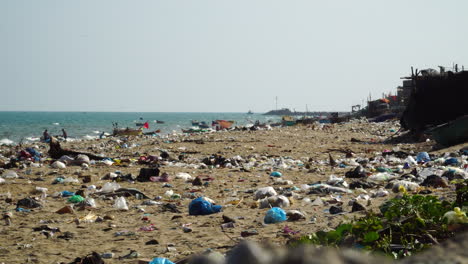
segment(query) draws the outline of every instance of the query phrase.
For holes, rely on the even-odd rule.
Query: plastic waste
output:
[[[117,183],[113,182],[108,182],[106,183],[105,183],[100,191],[105,193],[110,192],[112,192],[119,189],[120,187],[121,186]]]
[[[407,158],[406,156],[405,162],[406,162],[411,166],[418,165],[418,162],[412,157],[414,156],[408,156]]]
[[[428,153],[426,152],[420,152],[417,154],[416,161],[419,162],[427,162],[431,161],[431,160]]]
[[[181,179],[185,181],[191,180],[194,178],[190,175],[191,174],[180,172],[176,174],[175,177],[177,179]]]
[[[69,197],[75,195],[75,194],[74,192],[66,191],[67,190],[61,192],[61,197]]]
[[[173,264],[175,263],[165,258],[155,258],[148,263],[150,264]]]
[[[1,178],[0,179],[0,184],[4,184],[6,182],[5,179]]]
[[[285,196],[281,195],[277,195],[277,196],[266,197],[266,198],[260,200],[259,203],[259,207],[260,209],[267,208],[276,207],[285,208],[290,206],[290,202],[288,198]]]
[[[448,166],[451,165],[459,165],[460,163],[458,159],[453,157],[452,158],[446,159],[444,163],[444,165]]]
[[[124,197],[118,197],[115,202],[114,204],[114,208],[118,209],[119,210],[129,210],[127,203]]]
[[[204,197],[198,197],[190,202],[189,207],[189,214],[192,215],[207,215],[220,212],[222,210],[222,206],[220,205],[214,205]]]
[[[265,224],[270,224],[277,223],[281,222],[286,221],[287,217],[286,218],[286,213],[283,209],[276,207],[274,207],[267,211],[266,216],[265,214],[264,220]]]
[[[2,177],[6,179],[11,178],[18,178],[18,176],[16,172],[14,171],[9,170],[5,171],[2,175]]]
[[[378,173],[370,176],[366,179],[369,181],[376,182],[383,182],[388,181],[392,179],[394,179],[398,177],[397,175],[394,175],[387,172],[381,172],[383,173]]]
[[[65,169],[66,167],[66,166],[63,162],[59,161],[55,161],[55,162],[51,164],[52,168],[61,169]]]
[[[314,184],[309,187],[310,193],[331,193],[335,192],[344,193],[352,193],[352,191],[346,188],[332,186],[327,184]]]
[[[415,191],[419,188],[419,184],[409,181],[401,180],[399,181],[395,181],[393,184],[392,191],[396,193],[400,192],[401,188],[402,187],[403,187],[408,191]]]
[[[64,178],[62,182],[65,183],[79,183],[79,180],[75,178],[71,177],[66,177],[68,178]]]
[[[77,203],[81,202],[85,200],[82,196],[78,195],[75,195],[71,196],[68,200],[68,202],[73,203]]]
[[[255,192],[254,196],[254,200],[263,199],[263,198],[277,195],[277,193],[274,189],[273,187],[262,187],[264,188],[260,188]]]
[[[462,210],[458,207],[455,207],[453,211],[450,211],[444,214],[444,218],[446,218],[449,225],[450,224],[467,224],[468,222],[468,217],[467,217],[465,212],[461,211]]]
[[[282,177],[282,173],[277,171],[275,171],[271,173],[270,176],[275,177]]]

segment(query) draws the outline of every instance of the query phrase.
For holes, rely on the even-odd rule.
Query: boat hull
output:
[[[450,146],[466,142],[468,141],[468,114],[457,119],[447,123],[439,126],[429,131],[435,141],[440,144],[444,146]]]

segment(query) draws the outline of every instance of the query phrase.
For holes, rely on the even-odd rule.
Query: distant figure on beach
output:
[[[64,139],[67,139],[68,135],[67,137],[67,133],[64,128],[63,130],[62,128],[62,132],[63,134],[62,135]]]
[[[47,129],[43,132],[43,137],[45,142],[48,142],[50,140],[50,136]]]
[[[104,131],[100,134],[99,138],[102,139],[104,137],[105,133]]]

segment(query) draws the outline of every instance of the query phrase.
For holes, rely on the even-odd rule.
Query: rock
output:
[[[306,216],[301,212],[297,210],[288,210],[286,214],[288,218],[289,221],[293,221],[304,220],[306,219]]]
[[[144,244],[147,245],[157,245],[160,243],[155,239],[153,239],[148,241]]]
[[[236,221],[231,217],[224,215],[222,215],[223,223],[231,223],[229,222],[235,223]]]
[[[361,203],[360,203],[356,201],[353,202],[355,203],[353,203],[351,212],[362,211],[366,211],[365,205],[364,207]]]
[[[74,212],[73,207],[69,205],[67,206],[66,206],[62,208],[57,211],[56,212],[56,213],[61,214],[73,214]]]
[[[341,207],[335,206],[331,206],[329,210],[330,214],[335,214],[342,213],[343,211]]]
[[[202,179],[198,176],[192,181],[192,185],[197,186],[202,186],[203,184]]]
[[[348,178],[363,178],[367,177],[367,175],[363,167],[361,166],[357,166],[354,170],[346,172],[345,177]]]
[[[255,235],[258,235],[258,231],[254,229],[248,229],[250,230],[245,230],[241,232],[241,236],[243,237],[247,237]]]
[[[22,199],[18,201],[16,206],[18,207],[33,208],[42,207],[42,205],[37,201],[29,197]]]
[[[443,188],[447,188],[448,186],[448,184],[446,180],[439,176],[435,175],[429,175],[421,184],[421,186],[437,188],[441,187]]]

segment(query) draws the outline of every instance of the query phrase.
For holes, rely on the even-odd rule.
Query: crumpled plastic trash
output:
[[[108,192],[112,192],[119,189],[120,187],[121,186],[117,183],[113,182],[108,182],[104,184],[100,191],[101,192],[107,193]]]
[[[118,209],[119,210],[125,210],[125,211],[129,210],[127,203],[124,197],[118,197],[114,204],[114,208]]]
[[[177,179],[181,179],[185,181],[191,180],[194,178],[190,175],[191,174],[180,172],[176,174],[175,177]]]
[[[270,224],[282,222],[287,220],[286,213],[283,209],[276,207],[274,207],[267,211],[267,212],[264,218],[265,225],[266,224]]]
[[[175,263],[165,258],[155,258],[148,263],[150,264],[173,264]]]
[[[66,166],[63,162],[59,161],[55,161],[55,162],[51,164],[52,169],[53,168],[60,169],[65,169],[66,167]]]
[[[267,197],[263,199],[259,200],[259,207],[260,209],[264,208],[268,208],[275,207],[285,208],[290,206],[290,202],[288,198],[285,196],[281,195],[277,195],[275,196]]]
[[[82,196],[78,195],[75,195],[71,196],[68,200],[68,202],[73,203],[77,203],[81,202],[85,200]]]
[[[391,180],[400,177],[397,175],[391,174],[387,172],[383,172],[381,173],[373,174],[367,178],[367,181],[376,182],[383,182]]]
[[[264,188],[260,188],[255,192],[254,196],[254,200],[258,200],[263,198],[277,195],[277,193],[274,189],[273,187],[262,187]]]
[[[190,202],[189,207],[189,214],[192,215],[207,215],[217,213],[221,211],[223,206],[219,205],[214,205],[210,202],[204,197],[198,197]]]
[[[461,211],[462,210],[458,207],[455,207],[453,211],[450,211],[444,214],[444,218],[446,218],[449,225],[450,224],[468,224],[468,217],[467,217],[465,212]]]
[[[282,173],[278,171],[275,171],[271,173],[270,176],[275,177],[282,177]]]
[[[426,152],[420,152],[417,154],[416,161],[419,162],[427,162],[431,161],[429,154]]]
[[[2,175],[2,177],[6,179],[11,178],[18,178],[18,174],[14,171],[9,170],[5,171]]]

